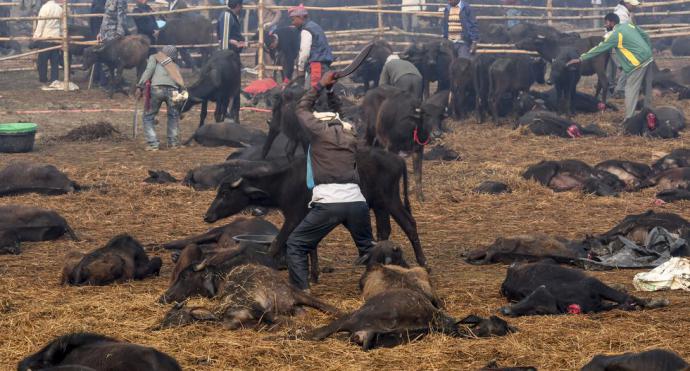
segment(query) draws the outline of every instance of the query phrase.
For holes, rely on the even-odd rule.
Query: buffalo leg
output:
[[[265,159],[267,156],[275,139],[279,135],[280,131],[279,129],[271,127],[271,125],[269,122],[269,131],[267,135],[267,137],[262,149],[262,159]]]
[[[203,100],[201,104],[200,119],[199,127],[203,126],[208,113],[208,100]]]
[[[415,190],[417,197],[418,201],[423,202],[424,198],[422,183],[422,170],[423,156],[424,146],[420,145],[417,145],[414,152],[413,157],[413,169],[415,180]]]
[[[542,285],[536,289],[526,297],[517,303],[501,308],[500,311],[505,315],[511,316],[534,315],[561,314],[561,312],[558,307],[557,299]]]
[[[377,240],[379,241],[388,240],[390,236],[391,232],[390,215],[386,209],[380,209],[376,208],[378,209],[374,209],[375,219],[376,217]]]
[[[605,69],[601,71],[597,71],[598,82],[597,85],[597,92],[596,96],[598,97],[599,91],[601,92],[601,98],[600,98],[603,103],[606,105],[608,92],[609,84],[608,78],[607,78]]]
[[[387,205],[388,210],[396,222],[404,232],[408,238],[414,250],[416,260],[419,265],[425,267],[428,265],[420,242],[415,219],[403,206],[399,199],[394,198],[392,202]]]
[[[337,315],[341,312],[338,309],[328,304],[323,302],[316,298],[300,290],[294,290],[292,294],[295,299],[295,303],[298,305],[307,306],[329,314]]]
[[[298,146],[298,145],[297,141],[291,140],[290,140],[287,145],[286,150],[286,155],[289,162],[292,162],[295,156],[296,150]]]

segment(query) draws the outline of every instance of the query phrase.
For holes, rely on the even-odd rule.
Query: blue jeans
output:
[[[153,86],[151,89],[151,95],[150,110],[144,112],[143,119],[144,132],[146,140],[149,146],[158,147],[159,145],[155,130],[155,119],[163,102],[165,102],[167,107],[167,135],[168,145],[175,145],[179,144],[178,138],[179,126],[179,119],[180,113],[173,103],[172,98],[173,91],[177,90],[176,88],[164,86]]]

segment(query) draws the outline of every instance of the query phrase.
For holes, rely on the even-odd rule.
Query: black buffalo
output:
[[[374,40],[372,49],[362,65],[354,72],[351,78],[354,82],[363,83],[366,92],[371,87],[377,87],[383,67],[387,59],[393,52],[393,48],[385,40]]]
[[[626,190],[632,191],[638,189],[644,180],[652,175],[652,170],[648,165],[635,162],[620,160],[607,160],[599,163],[594,166],[596,169],[608,172],[616,176],[626,184]]]
[[[491,64],[488,71],[489,81],[489,90],[488,101],[491,108],[494,123],[498,125],[499,109],[499,103],[504,95],[511,95],[513,99],[517,98],[520,92],[527,92],[534,83],[544,84],[545,62],[539,58],[535,58],[523,56],[509,58],[499,58]]]
[[[646,240],[649,232],[656,227],[661,227],[672,233],[682,236],[686,236],[690,230],[690,223],[679,215],[671,213],[657,213],[650,210],[640,214],[632,214],[627,216],[614,227],[600,235],[596,236],[602,243],[607,244],[617,239],[618,235],[624,237],[638,244],[643,244]]]
[[[219,188],[217,196],[206,213],[205,221],[210,223],[238,213],[250,206],[259,206],[279,209],[283,214],[285,221],[272,247],[272,252],[277,255],[284,251],[287,238],[308,212],[308,204],[311,199],[311,194],[306,185],[306,160],[297,160],[286,166],[280,166],[273,169],[258,169],[242,173],[241,177],[227,178]],[[426,262],[417,231],[416,222],[410,211],[407,189],[407,174],[404,161],[396,156],[378,149],[359,152],[356,157],[362,191],[370,208],[374,210],[376,217],[378,240],[387,240],[391,231],[389,216],[393,217],[410,240],[418,263],[422,266],[426,266]],[[401,176],[403,180],[403,203],[400,197],[400,187],[399,183]]]
[[[248,128],[237,124],[215,123],[217,124],[203,125],[196,129],[192,137],[185,142],[185,146],[193,140],[202,145],[208,147],[226,146],[231,147],[240,148],[255,144],[263,143],[265,139],[265,134],[259,130]]]
[[[438,91],[449,90],[450,86],[450,81],[449,70],[454,57],[452,42],[447,40],[424,43],[417,43],[413,45],[402,54],[401,58],[409,61],[415,65],[422,75],[423,79],[424,93],[424,97],[428,97],[430,93],[429,83],[436,81]]]
[[[669,169],[673,168],[686,167],[690,167],[690,149],[682,148],[672,150],[669,154],[662,157],[656,161],[652,164],[652,168],[654,172],[658,172]]]
[[[6,238],[14,238],[16,242],[31,241],[44,241],[57,239],[67,233],[75,242],[78,239],[75,233],[64,218],[54,211],[40,208],[16,205],[8,205],[4,206],[0,206],[0,232],[7,232]]]
[[[71,180],[54,166],[24,162],[16,162],[10,164],[0,171],[0,197],[28,193],[36,193],[48,195],[56,195],[70,193],[80,190],[81,188],[77,183]]]
[[[662,349],[654,349],[638,353],[627,353],[615,355],[597,355],[580,370],[583,371],[607,371],[611,370],[632,371],[643,371],[647,370],[664,371],[684,371],[690,369],[690,365],[677,354],[671,351]]]
[[[602,137],[606,135],[599,127],[593,124],[588,126],[582,126],[569,119],[561,117],[553,112],[541,110],[535,110],[526,113],[517,120],[515,126],[525,127],[536,135],[556,136],[564,138],[578,138],[584,136],[597,136]]]
[[[503,315],[513,316],[557,314],[569,313],[573,314],[599,312],[613,309],[632,310],[640,308],[655,308],[669,305],[667,300],[649,300],[637,298],[626,293],[612,288],[599,280],[586,274],[579,270],[562,267],[556,264],[547,262],[539,262],[520,265],[514,264],[509,268],[505,279],[501,286],[501,294],[514,304],[500,308]]]
[[[625,120],[623,124],[624,131],[626,134],[660,138],[674,138],[678,137],[680,131],[685,128],[685,118],[683,113],[678,108],[667,106],[652,108],[645,108],[633,116]]]
[[[110,73],[109,90],[109,96],[111,99],[117,86],[119,88],[123,79],[123,70],[126,69],[136,68],[137,81],[144,71],[149,53],[150,42],[147,36],[143,35],[130,35],[108,42],[101,46],[91,47],[84,50],[84,56],[83,69],[86,70],[92,67],[96,63],[102,63],[108,67]]]
[[[141,244],[129,235],[123,234],[113,238],[103,247],[85,254],[74,251],[68,254],[60,283],[74,285],[105,285],[115,282],[122,282],[133,279],[140,280],[152,275],[158,275],[163,261],[158,257],[149,259]]]
[[[213,37],[214,26],[208,19],[198,14],[190,13],[183,13],[184,17],[171,17],[166,20],[166,24],[160,29],[155,42],[160,45],[194,45],[214,43],[216,41]],[[190,48],[182,47],[179,50],[180,55],[187,68],[196,68],[189,52]],[[205,62],[208,58],[211,48],[204,47],[197,50],[202,54],[201,61]]]
[[[523,178],[528,179],[533,179],[557,192],[567,191],[571,190],[578,189],[586,193],[590,193],[602,196],[616,195],[625,188],[625,184],[614,175],[607,172],[595,169],[581,161],[577,160],[563,160],[561,161],[541,161],[540,163],[530,166],[523,174]]]
[[[153,348],[125,342],[97,334],[89,333],[73,333],[56,338],[38,352],[25,358],[18,363],[17,371],[26,371],[44,369],[65,369],[78,370],[89,369],[119,371],[181,371],[182,369],[174,358]]]
[[[201,103],[200,123],[199,126],[203,126],[207,113],[208,102],[211,101],[216,103],[214,118],[216,122],[222,122],[224,119],[229,106],[230,99],[234,97],[239,97],[240,86],[241,66],[240,57],[234,50],[222,50],[214,52],[206,63],[202,66],[199,79],[194,83],[188,86],[189,98],[182,107],[181,112],[187,112],[195,105]],[[235,123],[239,123],[239,110],[234,110],[229,114]]]

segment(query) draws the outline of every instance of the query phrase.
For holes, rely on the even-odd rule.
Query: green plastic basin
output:
[[[36,132],[38,126],[34,123],[5,123],[0,125],[0,134],[22,134]]]

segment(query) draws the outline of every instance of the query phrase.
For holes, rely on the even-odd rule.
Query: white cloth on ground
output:
[[[690,259],[683,257],[675,257],[650,271],[636,274],[633,279],[633,285],[637,290],[646,291],[673,290],[680,289],[690,291]]]

